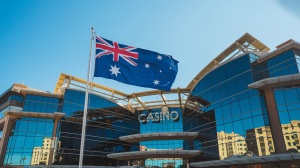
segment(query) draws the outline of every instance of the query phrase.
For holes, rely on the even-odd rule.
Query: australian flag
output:
[[[130,46],[123,45],[118,43],[107,40],[101,37],[96,36],[96,57],[94,77],[101,77],[116,80],[120,82],[132,85],[157,89],[162,90],[169,91],[176,77],[178,69],[178,64],[179,62],[169,55],[162,54],[155,52]]]

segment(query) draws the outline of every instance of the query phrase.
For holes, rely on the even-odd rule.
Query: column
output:
[[[53,159],[55,153],[54,152],[55,144],[54,144],[56,141],[56,133],[59,121],[60,118],[56,118],[55,120],[54,118],[54,125],[52,137],[51,148],[49,156],[49,160],[48,165],[52,165]]]
[[[0,166],[3,166],[3,164],[5,157],[8,141],[10,136],[13,124],[13,120],[14,118],[6,116],[7,117],[5,117],[0,120],[1,121],[0,125],[1,124],[4,122],[3,130],[1,139],[0,144]]]
[[[276,154],[279,154],[286,153],[286,147],[283,135],[283,133],[282,129],[278,112],[275,98],[273,89],[272,88],[269,88],[265,89],[265,96],[268,110],[270,125],[272,133],[275,150]],[[278,164],[279,168],[291,168],[290,163],[280,163]]]

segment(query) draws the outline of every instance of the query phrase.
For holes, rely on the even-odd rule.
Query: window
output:
[[[261,134],[262,134],[262,129],[257,129],[258,133]]]
[[[295,137],[293,136],[290,137],[293,139],[295,139]]]
[[[291,146],[291,144],[292,143],[288,142],[288,146]]]
[[[244,148],[245,151],[248,149]]]
[[[272,141],[268,141],[268,144],[272,144]]]
[[[271,150],[273,150],[273,147],[268,148]]]
[[[298,138],[297,134],[294,134],[295,138]]]
[[[289,140],[290,140],[289,136],[286,136],[286,139]]]
[[[295,140],[296,144],[299,144],[299,141],[297,140]]]
[[[287,128],[289,127],[284,127],[285,130],[289,129]]]
[[[265,152],[265,149],[260,150],[263,152]]]
[[[296,146],[296,142],[293,142],[293,146]]]
[[[261,143],[260,146],[263,147],[266,145],[263,143]]]

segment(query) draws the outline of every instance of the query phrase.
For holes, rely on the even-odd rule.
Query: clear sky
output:
[[[240,37],[247,32],[254,36],[273,50],[278,45],[290,39],[300,41],[300,17],[300,0],[248,0],[163,0],[142,1],[138,0],[91,0],[87,1],[71,0],[18,1],[12,0],[0,0],[0,70],[1,74],[0,83],[0,95],[14,83],[24,82],[27,86],[46,91],[53,92],[60,73],[64,73],[86,79],[87,68],[91,31],[91,27],[95,27],[96,34],[113,41],[174,56],[179,62],[179,71],[172,88],[185,88],[194,77],[214,58]],[[151,89],[128,85],[111,80],[100,78],[94,78],[95,82],[111,87],[126,93],[145,91]]]

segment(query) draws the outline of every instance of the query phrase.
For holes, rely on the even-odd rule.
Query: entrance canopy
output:
[[[151,151],[145,151],[127,152],[118,153],[108,154],[107,157],[109,158],[121,160],[137,159],[152,158],[187,158],[194,157],[201,154],[201,151],[199,150],[153,150]]]
[[[136,134],[119,137],[120,140],[128,142],[137,142],[146,141],[163,140],[191,140],[198,136],[198,132],[155,132],[157,133],[152,133]]]

